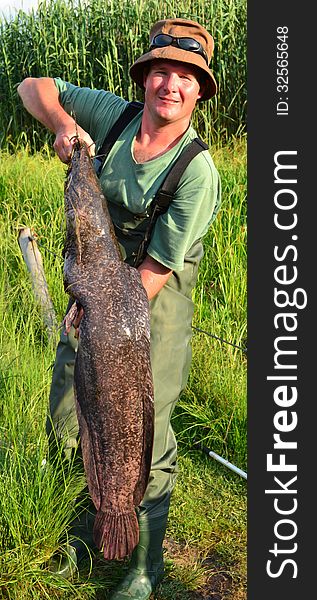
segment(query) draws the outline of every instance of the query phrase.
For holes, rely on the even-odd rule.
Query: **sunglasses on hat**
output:
[[[175,37],[171,35],[167,34],[158,34],[153,38],[151,42],[150,49],[157,48],[165,47],[171,45],[179,47],[180,49],[200,54],[205,60],[208,66],[208,59],[207,55],[199,41],[189,37]]]

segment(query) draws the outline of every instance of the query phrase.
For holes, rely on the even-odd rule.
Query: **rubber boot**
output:
[[[48,571],[57,575],[64,579],[68,580],[72,579],[78,569],[78,564],[81,558],[79,554],[84,551],[82,544],[76,540],[71,544],[67,544],[63,552],[57,554],[53,556],[50,560],[48,564]]]
[[[71,525],[69,533],[71,541],[66,544],[62,552],[56,554],[49,560],[48,567],[49,572],[53,573],[65,579],[71,579],[76,573],[82,560],[91,558],[99,552],[94,543],[92,534],[95,515],[95,510],[92,502],[88,499],[86,510],[82,512],[79,516],[75,518]]]
[[[118,585],[110,597],[110,600],[148,600],[152,593],[163,577],[164,573],[163,548],[162,547],[166,529],[168,513],[149,519],[139,519],[140,529],[140,535],[139,542],[132,554],[131,560],[128,572],[124,579]]]

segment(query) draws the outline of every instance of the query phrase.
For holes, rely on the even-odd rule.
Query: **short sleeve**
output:
[[[204,151],[194,158],[187,168],[180,181],[177,191],[167,212],[158,218],[147,251],[150,256],[172,270],[179,271],[184,270],[184,257],[195,241],[201,239],[207,232],[219,209],[221,200],[221,187],[219,175],[208,152]]]
[[[125,100],[108,91],[102,90],[96,90],[88,88],[76,86],[59,78],[55,78],[54,81],[59,93],[59,99],[62,106],[67,113],[72,115],[75,120],[84,130],[88,132],[98,147],[102,143],[108,132],[124,110],[127,104]]]

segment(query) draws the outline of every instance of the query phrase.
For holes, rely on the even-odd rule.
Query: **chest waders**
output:
[[[164,572],[162,545],[166,529],[171,494],[176,481],[177,471],[177,448],[175,436],[170,421],[176,403],[187,382],[191,360],[191,346],[193,303],[191,298],[192,290],[197,280],[198,266],[203,254],[202,244],[198,240],[185,256],[184,269],[180,272],[173,272],[168,281],[150,303],[151,315],[151,362],[154,386],[154,399],[155,417],[153,455],[149,482],[143,499],[137,511],[140,529],[140,540],[132,555],[130,570],[111,598],[117,600],[128,598],[147,600]],[[72,329],[68,336],[62,333],[57,350],[50,395],[50,417],[47,422],[47,431],[51,439],[63,440],[66,455],[70,455],[78,444],[78,427],[73,390],[73,372],[77,342]],[[156,197],[156,203],[145,213],[133,214],[124,207],[108,202],[109,209],[123,257],[130,265],[137,266],[142,262],[156,217],[167,209],[185,167],[191,159],[187,149],[187,157],[182,165],[177,161],[175,175],[170,172]],[[93,512],[81,516],[70,532],[91,546],[91,533]],[[194,153],[207,148],[200,140],[195,147]]]

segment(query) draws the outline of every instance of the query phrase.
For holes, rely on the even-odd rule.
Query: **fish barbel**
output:
[[[83,311],[79,329],[79,340],[75,363],[74,385],[83,461],[90,495],[97,510],[93,533],[95,543],[103,552],[106,559],[120,559],[130,554],[139,541],[139,529],[135,508],[139,505],[144,495],[150,471],[153,439],[153,387],[150,357],[150,323],[148,299],[138,271],[123,262],[105,199],[93,167],[86,143],[76,140],[65,184],[66,236],[64,262],[64,279],[65,289]]]

